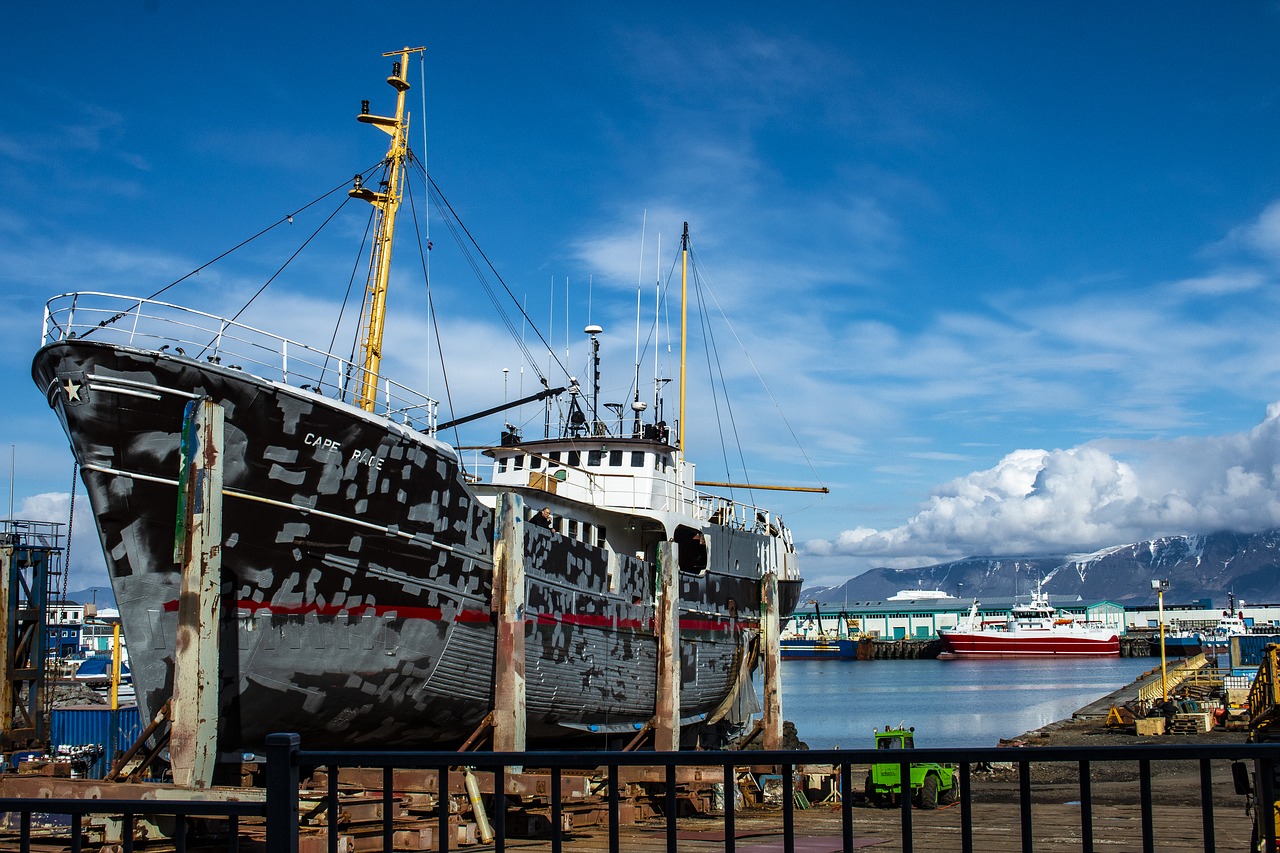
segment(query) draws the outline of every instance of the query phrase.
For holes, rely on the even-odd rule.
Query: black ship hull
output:
[[[89,496],[121,616],[141,712],[150,717],[171,697],[180,569],[173,556],[181,432],[187,402],[207,396],[225,411],[219,748],[223,753],[258,749],[271,731],[297,731],[310,748],[458,748],[492,708],[495,644],[492,590],[495,513],[467,482],[454,450],[430,436],[334,399],[226,366],[157,351],[84,340],[65,340],[45,345],[34,358],[33,376],[65,428]],[[531,748],[647,722],[654,714],[658,657],[653,618],[656,563],[525,525],[527,733]],[[688,718],[713,711],[735,690],[759,626],[760,572],[735,574],[714,565],[698,575],[681,574],[681,714]]]

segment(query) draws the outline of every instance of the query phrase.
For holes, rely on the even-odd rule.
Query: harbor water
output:
[[[870,661],[786,660],[782,666],[782,702],[784,719],[795,723],[800,740],[813,749],[871,747],[873,728],[903,723],[915,727],[920,747],[988,747],[1072,715],[1076,710],[1128,684],[1160,663],[1157,657],[1128,658],[1031,660],[874,660]]]

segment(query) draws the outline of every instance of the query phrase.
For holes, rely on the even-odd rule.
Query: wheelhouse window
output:
[[[567,452],[567,465],[571,467],[580,467],[581,463],[581,456],[580,451],[573,450]]]
[[[623,452],[620,450],[612,450],[609,454],[609,465],[612,467],[620,467],[622,464]]]
[[[603,457],[602,451],[596,450],[588,451],[587,467],[597,467],[601,466]]]
[[[498,473],[506,473],[508,466],[508,458],[504,456],[505,457],[499,457],[497,461],[497,469]]]
[[[643,467],[645,460],[645,453],[642,451],[631,451],[630,462],[631,467],[636,468]]]
[[[559,467],[561,460],[561,451],[552,451],[549,455],[549,460],[548,467]]]

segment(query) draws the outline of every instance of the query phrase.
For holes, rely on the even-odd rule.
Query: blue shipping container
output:
[[[1230,637],[1231,657],[1231,669],[1249,669],[1255,672],[1262,662],[1265,646],[1272,644],[1280,644],[1280,635],[1259,635],[1252,634]]]
[[[85,706],[53,709],[51,721],[51,745],[55,753],[60,745],[70,747],[96,744],[104,746],[104,753],[91,764],[86,774],[87,778],[100,779],[106,775],[114,758],[132,746],[144,729],[137,706],[123,707],[114,712],[103,706]]]

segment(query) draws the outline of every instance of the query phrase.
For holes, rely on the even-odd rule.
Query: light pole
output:
[[[1160,638],[1160,645],[1162,688],[1162,700],[1167,701],[1168,697],[1167,688],[1166,656],[1165,641],[1165,625],[1163,619],[1163,592],[1169,588],[1169,581],[1165,579],[1152,579],[1151,586],[1158,594],[1158,603]]]

